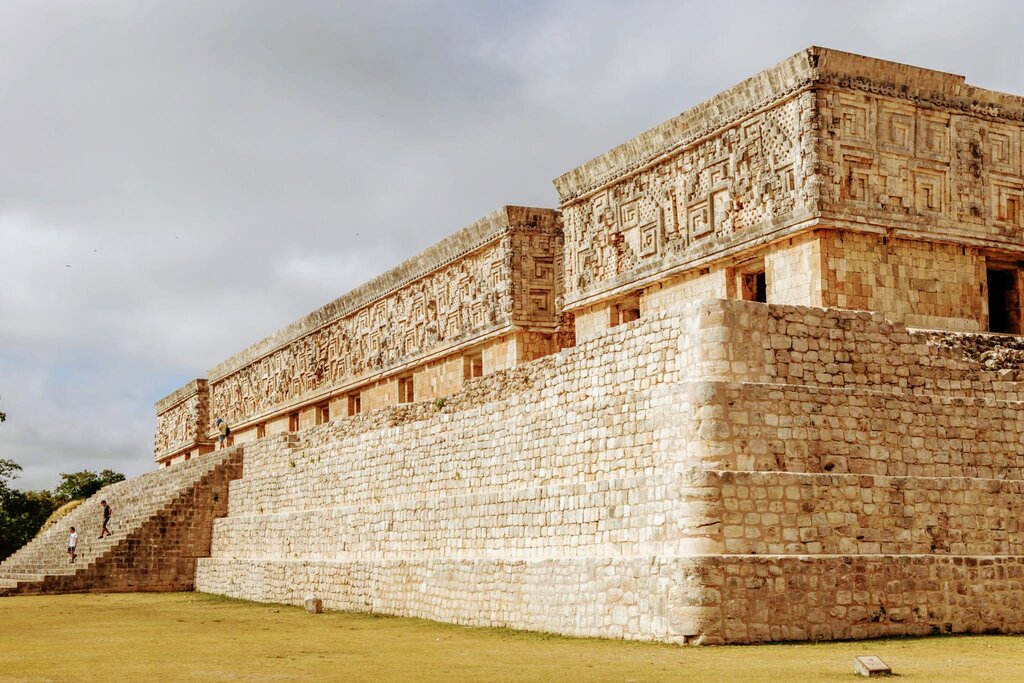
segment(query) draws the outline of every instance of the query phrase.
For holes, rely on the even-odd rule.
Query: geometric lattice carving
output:
[[[821,136],[823,189],[821,194],[824,209],[842,215],[845,202],[859,220],[869,216],[877,223],[891,225],[910,218],[918,230],[922,229],[921,218],[927,216],[927,228],[938,231],[951,229],[961,233],[968,225],[977,237],[1007,236],[1006,228],[1024,228],[1022,126],[987,120],[973,114],[926,106],[887,95],[823,91],[818,98],[820,120],[826,124]],[[872,139],[872,115],[877,129]]]
[[[570,300],[573,293],[595,288],[600,283],[633,271],[655,267],[666,259],[681,259],[688,249],[707,249],[707,243],[735,239],[734,234],[754,230],[801,206],[800,195],[806,191],[802,153],[808,147],[810,128],[799,114],[813,96],[794,97],[681,150],[590,195],[563,206],[566,259],[566,287]]]

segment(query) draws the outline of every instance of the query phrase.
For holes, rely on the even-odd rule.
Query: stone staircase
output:
[[[111,592],[192,590],[197,557],[209,556],[213,519],[227,513],[228,483],[242,474],[243,446],[236,446],[105,487],[55,525],[38,536],[0,564],[0,595],[82,592]],[[106,499],[114,511],[109,525],[110,535],[99,540],[102,516],[100,501]],[[65,550],[70,526],[75,527],[79,535],[77,560],[71,564]]]

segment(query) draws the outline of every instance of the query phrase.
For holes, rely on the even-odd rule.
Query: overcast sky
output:
[[[270,2],[189,1],[60,2],[3,0],[0,7],[0,406],[9,416],[0,427],[0,454],[24,465],[20,488],[52,488],[62,471],[112,468],[133,476],[153,467],[154,402],[240,349],[356,286],[503,204],[558,205],[551,179],[809,45],[817,44],[962,74],[976,85],[1023,94],[1022,11],[1015,2],[621,2]]]

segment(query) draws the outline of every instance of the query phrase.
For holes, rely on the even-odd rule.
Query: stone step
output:
[[[241,449],[232,449],[216,456],[178,465],[169,470],[158,470],[128,481],[106,487],[69,514],[56,525],[41,534],[0,564],[0,594],[17,594],[28,584],[44,582],[47,577],[67,577],[94,571],[100,563],[108,563],[115,571],[108,580],[114,585],[125,560],[123,548],[129,552],[129,560],[134,548],[130,539],[154,520],[177,509],[191,492],[209,491],[208,488],[194,488],[205,481],[219,481],[208,477],[230,461],[238,465]],[[106,499],[114,509],[110,536],[98,538],[102,518],[99,505],[100,499]],[[79,532],[78,554],[75,563],[70,562],[67,552],[68,529],[73,525]],[[159,533],[179,534],[180,529],[158,529]],[[73,585],[63,578],[56,586],[64,587]]]
[[[0,572],[0,580],[21,581],[37,581],[42,580],[45,576],[44,574],[23,572]]]
[[[16,569],[0,569],[0,576],[12,576],[16,575],[43,576],[51,574],[60,574],[73,573],[83,567],[87,567],[95,563],[78,557],[74,563],[65,558],[59,563],[50,563],[31,565],[20,567]]]

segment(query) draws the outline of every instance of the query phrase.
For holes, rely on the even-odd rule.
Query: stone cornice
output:
[[[207,384],[207,380],[202,378],[193,380],[156,402],[155,406],[157,415],[162,413],[186,399],[196,395],[201,391],[205,390]]]

